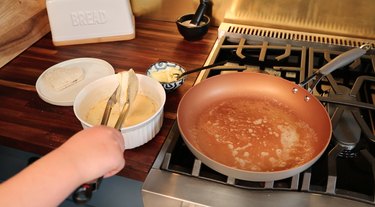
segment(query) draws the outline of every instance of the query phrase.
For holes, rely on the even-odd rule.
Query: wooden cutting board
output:
[[[1,0],[0,9],[0,68],[22,52],[50,31],[47,13],[45,5],[45,0]]]

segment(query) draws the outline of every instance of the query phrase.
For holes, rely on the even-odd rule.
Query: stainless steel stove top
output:
[[[176,123],[173,127],[143,186],[142,192],[145,206],[247,206],[251,204],[257,206],[330,206],[334,205],[347,206],[371,206],[375,204],[375,127],[374,122],[375,118],[375,56],[370,52],[365,56],[355,61],[348,66],[338,70],[330,75],[315,88],[314,93],[326,107],[331,116],[332,124],[335,128],[330,146],[321,158],[310,168],[304,172],[283,180],[268,182],[250,182],[223,175],[211,169],[194,157],[183,142]],[[346,49],[365,43],[369,43],[374,47],[374,42],[364,42],[364,40],[326,40],[322,37],[305,37],[289,34],[289,37],[295,37],[293,41],[289,38],[279,41],[274,36],[286,35],[282,32],[269,34],[261,37],[255,36],[255,30],[232,26],[224,25],[225,29],[219,30],[219,37],[205,65],[224,60],[229,60],[229,64],[200,72],[196,83],[213,76],[231,72],[262,72],[278,76],[297,83],[301,82],[315,71]]]

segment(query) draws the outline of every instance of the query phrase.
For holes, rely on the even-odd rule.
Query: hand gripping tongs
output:
[[[100,177],[93,182],[84,184],[79,187],[74,191],[72,196],[74,202],[79,204],[83,204],[89,201],[92,197],[92,193],[99,189],[103,177]],[[114,127],[116,129],[120,131],[123,123],[129,111],[130,106],[132,101],[134,100],[136,95],[138,91],[138,86],[132,83],[131,84],[130,77],[128,80],[126,98],[125,102],[122,106],[119,116]],[[112,94],[109,98],[106,105],[101,122],[101,125],[107,125],[111,114],[112,109],[115,104],[120,101],[120,98],[122,90],[122,80],[120,83]]]

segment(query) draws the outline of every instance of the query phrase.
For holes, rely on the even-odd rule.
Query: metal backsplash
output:
[[[212,24],[217,27],[221,22],[234,23],[291,30],[308,32],[357,38],[371,39],[375,39],[375,0],[211,0],[211,7],[207,14],[212,17]],[[199,4],[199,0],[131,0],[133,11],[135,16],[167,21],[174,21],[180,16],[189,13],[194,13]]]

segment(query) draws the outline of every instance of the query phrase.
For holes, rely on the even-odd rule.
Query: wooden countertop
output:
[[[180,64],[189,70],[203,65],[217,37],[217,28],[211,28],[202,40],[191,42],[184,40],[177,30],[175,23],[141,19],[136,19],[136,38],[132,40],[115,42],[55,47],[52,43],[51,35],[48,34],[0,69],[0,144],[18,149],[43,155],[59,146],[75,133],[82,129],[80,122],[75,118],[72,107],[66,106],[57,106],[44,102],[38,95],[35,88],[35,82],[44,70],[57,63],[73,58],[88,57],[99,58],[107,61],[114,67],[116,72],[132,68],[138,73],[145,74],[146,70],[152,63],[162,60],[172,61]],[[167,94],[167,100],[165,106],[164,123],[162,128],[155,138],[146,144],[135,149],[125,151],[126,167],[118,174],[129,178],[144,181],[176,117],[177,106],[184,93],[192,86],[197,74],[191,74],[187,79],[183,86],[172,93]]]

